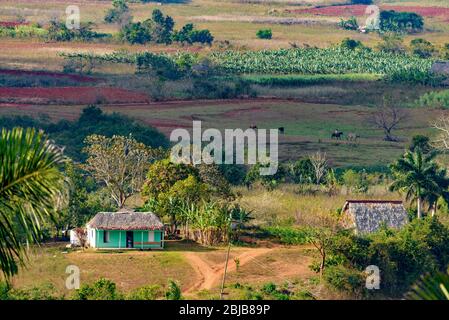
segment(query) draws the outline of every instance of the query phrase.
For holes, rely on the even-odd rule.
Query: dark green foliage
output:
[[[194,43],[209,44],[209,45],[213,42],[214,38],[211,34],[209,30],[205,29],[206,30],[195,30],[193,23],[189,23],[184,25],[181,30],[175,32],[173,36],[173,40],[177,42],[192,44]]]
[[[136,61],[138,73],[147,73],[151,75],[156,76],[162,79],[168,79],[172,80],[179,79],[183,75],[181,71],[178,66],[173,59],[169,57],[164,55],[160,55],[149,52],[145,52],[137,57]]]
[[[132,44],[144,44],[150,41],[151,39],[151,35],[150,33],[147,25],[143,23],[139,22],[135,23],[130,23],[124,26],[121,30],[121,37],[128,42]]]
[[[435,218],[427,218],[422,220],[416,219],[400,231],[382,230],[375,234],[363,236],[357,236],[348,232],[341,232],[336,236],[330,249],[332,255],[340,256],[344,262],[339,266],[338,274],[333,276],[339,280],[332,279],[331,284],[349,283],[354,272],[363,272],[368,265],[377,265],[381,271],[381,285],[380,292],[392,296],[400,296],[423,274],[429,272],[445,271],[449,263],[449,230]],[[343,266],[349,270],[342,271]]]
[[[164,135],[152,127],[142,125],[127,117],[117,113],[111,114],[106,114],[102,113],[101,109],[95,106],[91,106],[84,109],[79,119],[73,122],[65,120],[54,123],[37,120],[27,116],[14,117],[0,117],[0,127],[11,128],[15,126],[28,127],[33,127],[43,129],[57,144],[65,147],[64,153],[76,161],[80,161],[84,160],[86,156],[81,151],[84,145],[84,141],[86,137],[92,134],[99,134],[107,136],[117,135],[128,136],[132,134],[133,138],[151,147],[168,147],[169,143]]]
[[[409,33],[413,33],[422,31],[424,26],[424,21],[423,17],[416,13],[412,12],[398,12],[392,10],[388,11],[381,11],[380,16],[380,29],[385,32]]]
[[[301,159],[292,164],[288,167],[288,177],[295,183],[303,184],[306,183],[312,183],[314,179],[315,175],[315,172],[312,164],[309,158],[304,158],[306,159]]]
[[[179,287],[178,283],[172,280],[169,280],[168,287],[167,292],[166,290],[165,296],[167,300],[181,300],[183,299],[180,286]]]
[[[129,300],[155,300],[161,298],[163,295],[162,291],[160,286],[156,285],[149,285],[133,290],[132,292],[127,295],[126,299]]]
[[[413,39],[410,43],[411,52],[415,55],[422,58],[430,58],[435,52],[436,51],[434,45],[430,42],[424,39],[420,38],[416,39]]]
[[[405,296],[409,299],[416,300],[449,300],[449,273],[436,272],[431,274],[429,273],[424,276],[413,286],[411,291]]]
[[[409,151],[413,152],[418,148],[420,148],[424,155],[431,152],[435,149],[431,146],[429,137],[422,135],[416,135],[412,137],[412,140],[409,146]]]
[[[340,45],[342,48],[351,50],[360,49],[364,48],[364,47],[361,41],[348,38],[345,38],[341,43]]]
[[[369,5],[373,3],[373,0],[351,0],[351,4],[362,4]]]
[[[272,30],[270,29],[260,29],[256,34],[256,36],[260,39],[272,39]]]
[[[73,300],[121,300],[122,296],[117,290],[115,283],[107,279],[101,278],[91,285],[87,284],[82,285],[80,289],[76,290],[75,294],[73,296]]]
[[[354,294],[359,295],[365,283],[365,278],[362,272],[352,269],[341,266],[331,266],[326,268],[324,274],[324,280],[332,287],[338,290]]]
[[[103,20],[107,23],[118,23],[120,24],[125,22],[126,17],[125,17],[128,13],[129,12],[129,8],[126,2],[126,0],[113,0],[113,8],[109,9],[106,14]]]
[[[357,20],[357,19],[353,16],[346,20],[342,19],[341,20],[339,23],[339,26],[344,29],[347,30],[357,30],[359,27]]]
[[[159,9],[155,9],[152,13],[152,21],[151,30],[152,34],[151,37],[154,42],[159,43],[170,44],[172,41],[172,36],[174,24],[173,18],[169,16],[165,16]]]
[[[92,30],[93,26],[93,23],[89,23],[81,24],[79,29],[68,29],[65,23],[57,21],[51,21],[48,29],[48,33],[47,37],[51,40],[56,41],[69,41],[78,40],[87,41],[91,41],[95,39],[99,39],[109,37],[109,35],[96,32]]]
[[[308,243],[309,234],[309,230],[302,228],[282,227],[278,226],[276,227],[267,227],[263,229],[269,233],[267,234],[278,239],[282,244],[293,245],[305,244]]]
[[[221,164],[219,168],[222,174],[229,183],[233,185],[240,185],[244,183],[244,180],[247,173],[247,167],[244,165],[230,164],[232,165]]]

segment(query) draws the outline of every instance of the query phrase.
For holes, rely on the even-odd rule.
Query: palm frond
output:
[[[66,182],[59,168],[65,160],[61,150],[50,142],[44,134],[33,129],[15,128],[11,130],[2,130],[0,140],[0,268],[5,277],[8,278],[17,273],[18,265],[23,263],[26,253],[22,242],[37,242],[41,237],[42,221],[54,218],[58,201],[66,197]]]

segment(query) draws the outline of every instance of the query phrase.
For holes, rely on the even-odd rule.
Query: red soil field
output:
[[[96,78],[82,75],[70,74],[59,73],[55,72],[39,71],[14,70],[12,70],[0,69],[0,75],[3,74],[7,75],[20,76],[42,76],[53,77],[63,79],[68,79],[73,80],[79,82],[94,82],[99,80]]]
[[[343,6],[338,6],[318,7],[306,9],[289,10],[289,12],[301,14],[302,13],[318,15],[331,16],[361,16],[366,15],[365,11],[368,5],[341,5]],[[401,12],[414,12],[426,17],[445,17],[449,18],[449,8],[437,7],[404,6],[385,6],[379,6],[383,10],[393,10]]]
[[[29,25],[29,23],[27,22],[14,22],[4,21],[0,21],[0,27],[10,28],[14,28],[21,25]]]
[[[5,87],[0,89],[0,102],[27,104],[80,104],[109,103],[144,103],[149,101],[148,96],[145,94],[124,89],[103,87],[63,87],[41,88],[17,88]]]

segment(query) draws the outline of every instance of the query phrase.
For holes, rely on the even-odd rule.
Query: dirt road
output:
[[[185,290],[185,293],[189,293],[205,289],[209,290],[220,283],[224,272],[224,262],[220,263],[211,263],[204,260],[205,253],[191,252],[187,252],[184,256],[194,269],[198,276],[198,281],[192,286]],[[234,259],[238,259],[240,263],[240,266],[242,266],[259,256],[266,254],[273,250],[273,248],[248,248],[243,252],[235,255],[233,259],[229,259],[228,268],[228,272],[236,271],[236,265]]]

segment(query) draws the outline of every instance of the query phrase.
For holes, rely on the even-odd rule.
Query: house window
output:
[[[149,231],[148,234],[148,242],[154,242],[154,237],[155,239],[154,235],[154,231]]]
[[[110,232],[108,231],[104,231],[103,234],[103,242],[106,243],[110,242]]]

